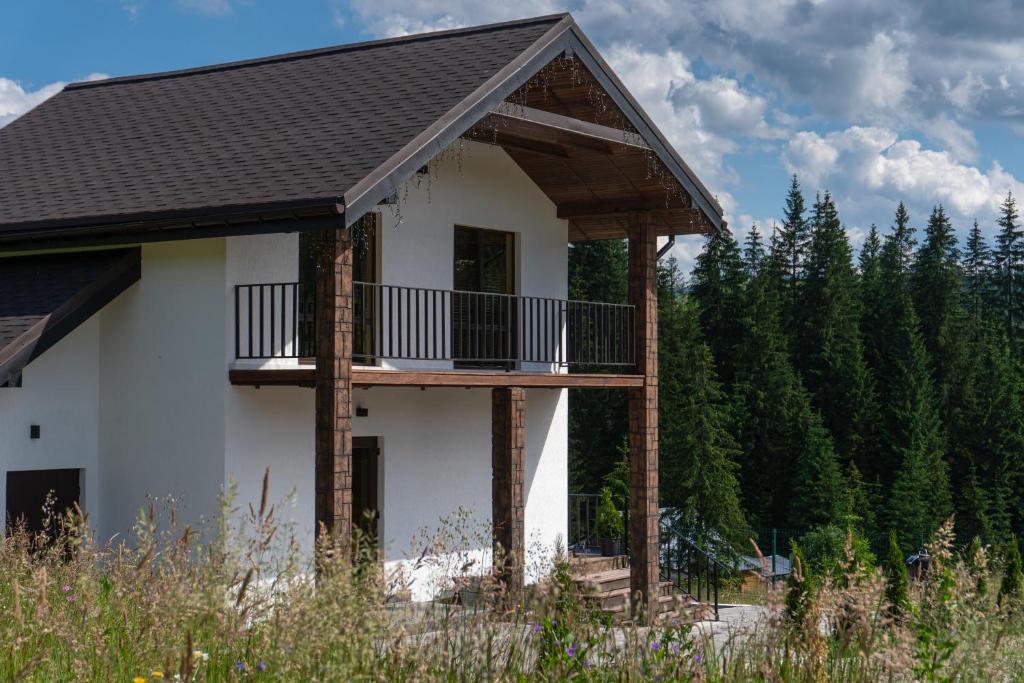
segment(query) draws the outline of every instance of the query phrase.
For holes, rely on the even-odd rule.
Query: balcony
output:
[[[614,368],[628,372],[635,364],[635,313],[634,306],[537,297],[435,289],[357,282],[353,284],[353,360],[356,364],[444,369],[556,372],[564,368]],[[239,284],[235,289],[235,357],[240,361],[270,361],[276,359],[312,359],[315,355],[315,301],[311,287],[295,283]]]

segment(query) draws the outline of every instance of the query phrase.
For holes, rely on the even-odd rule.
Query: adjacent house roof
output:
[[[141,271],[140,248],[0,258],[0,387],[17,377],[25,366],[95,313],[140,277]]]
[[[625,113],[629,125],[661,159],[714,228],[720,225],[722,209],[639,108],[567,14],[355,44],[180,71],[73,84],[0,131],[0,241],[8,245],[105,233],[136,237],[142,231],[191,229],[200,235],[215,234],[214,225],[233,226],[236,232],[254,232],[265,221],[343,215],[349,225],[393,191],[421,166],[487,116],[554,59],[567,54],[580,59]]]

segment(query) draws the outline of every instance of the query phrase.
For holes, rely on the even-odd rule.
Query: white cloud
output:
[[[57,82],[46,85],[34,91],[27,91],[17,82],[8,78],[0,77],[0,129],[15,119],[57,93],[65,86],[66,82]]]
[[[61,91],[67,83],[63,81],[59,81],[43,86],[36,90],[27,90],[17,81],[0,76],[0,129],[20,116]],[[92,73],[82,80],[87,81],[100,80],[110,77],[106,74],[98,73]]]
[[[1018,194],[1024,191],[1024,185],[995,162],[987,172],[960,162],[950,152],[927,149],[916,139],[901,139],[891,130],[875,127],[852,127],[823,135],[806,131],[797,134],[783,150],[783,161],[788,171],[799,173],[810,187],[829,186],[844,195],[870,204],[872,195],[888,198],[893,202],[902,199],[920,206],[942,203],[960,218],[992,217],[1009,189]]]
[[[943,145],[959,162],[974,163],[977,158],[977,143],[974,133],[947,115],[943,114],[923,123],[920,128],[932,140]]]

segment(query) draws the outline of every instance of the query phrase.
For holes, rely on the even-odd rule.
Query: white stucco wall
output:
[[[234,285],[244,283],[294,282],[297,278],[298,235],[283,234],[144,245],[141,280],[26,370],[24,388],[0,391],[0,467],[85,467],[84,499],[101,539],[126,533],[151,498],[173,497],[180,525],[217,517],[222,487],[235,483],[239,510],[258,504],[264,469],[271,468],[271,500],[277,503],[293,493],[292,503],[278,510],[277,520],[294,527],[303,548],[311,550],[314,534],[314,392],[296,387],[233,387],[227,381],[228,367],[234,365]],[[390,567],[400,567],[447,518],[454,543],[477,560],[476,571],[485,570],[489,561],[491,509],[491,402],[489,389],[419,389],[415,387],[378,387],[354,392],[354,405],[368,409],[369,416],[354,418],[354,435],[380,437],[380,538]],[[554,207],[501,149],[471,143],[459,159],[448,158],[401,194],[401,225],[385,206],[380,234],[382,283],[452,289],[455,224],[515,232],[518,250],[517,289],[520,294],[565,298],[567,286],[566,222],[556,219]],[[526,535],[529,567],[535,567],[567,527],[567,402],[565,390],[536,389],[527,391],[526,460]],[[422,569],[413,588],[417,598],[430,596],[430,572]],[[43,439],[30,444],[27,425],[41,423]],[[394,362],[403,367],[426,367],[428,363]]]
[[[224,351],[226,343],[224,298],[215,294],[225,289],[225,240],[217,239],[143,245],[142,279],[100,312],[100,372],[99,451],[102,491],[100,538],[126,533],[150,497],[174,497],[179,524],[192,524],[219,514],[218,497],[224,482],[226,369]]]
[[[83,470],[80,503],[94,524],[100,520],[98,461],[98,407],[100,327],[95,317],[84,323],[24,369],[21,387],[0,388],[0,529],[6,518],[6,472],[20,470],[76,468]],[[30,425],[40,425],[40,439],[30,439]]]

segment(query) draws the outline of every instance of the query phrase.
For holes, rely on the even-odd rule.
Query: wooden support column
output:
[[[525,422],[525,390],[521,387],[501,387],[492,389],[492,517],[495,553],[503,556],[501,567],[496,561],[495,570],[513,596],[522,589],[524,578],[524,553],[525,547],[524,516]]]
[[[656,232],[644,213],[630,214],[629,225],[628,282],[630,303],[636,306],[636,373],[644,376],[643,386],[628,389],[630,490],[629,495],[629,538],[631,569],[631,590],[634,597],[639,597],[644,606],[649,606],[647,618],[654,620],[659,582],[658,432],[658,381]]]
[[[352,524],[352,354],[353,339],[351,230],[344,228],[322,231],[318,248],[316,279],[316,327],[315,462],[315,515],[318,529],[323,528],[330,536],[334,551],[349,552]]]

